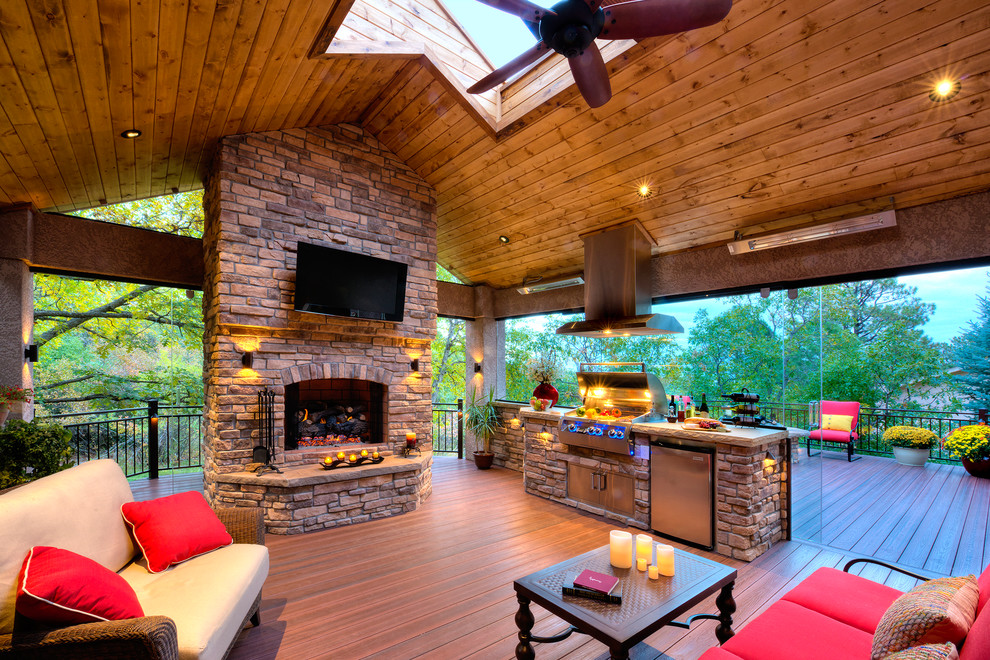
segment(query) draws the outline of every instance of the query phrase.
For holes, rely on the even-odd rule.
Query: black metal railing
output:
[[[160,406],[157,401],[151,399],[145,407],[63,414],[44,417],[39,420],[56,422],[70,431],[72,448],[76,465],[91,460],[107,458],[117,461],[127,477],[146,475],[150,478],[157,478],[160,470],[202,467],[202,406]]]
[[[435,454],[455,455],[459,458],[463,458],[463,399],[459,399],[455,402],[433,402],[432,423],[433,450]]]

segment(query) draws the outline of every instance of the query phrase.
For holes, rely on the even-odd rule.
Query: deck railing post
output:
[[[159,456],[158,399],[148,399],[148,449],[149,479],[158,479]]]
[[[464,459],[463,440],[463,399],[458,397],[457,402],[457,453],[458,459]]]
[[[978,409],[978,415],[980,422],[984,423],[984,424],[988,423],[988,409],[984,408]]]

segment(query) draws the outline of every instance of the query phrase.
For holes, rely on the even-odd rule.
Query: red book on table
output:
[[[620,580],[616,577],[596,572],[586,568],[578,577],[574,579],[573,584],[577,586],[607,594],[611,593]]]

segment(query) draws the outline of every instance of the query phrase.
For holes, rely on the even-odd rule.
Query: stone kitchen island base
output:
[[[646,530],[650,530],[650,503],[650,442],[658,442],[715,448],[715,552],[744,561],[753,560],[790,535],[790,450],[787,431],[729,426],[729,433],[686,430],[679,424],[657,423],[633,424],[629,455],[569,446],[559,441],[558,430],[561,413],[523,408],[516,413],[521,421],[521,438],[509,437],[524,446],[522,471],[526,492],[613,519],[620,523]],[[586,488],[576,488],[568,481],[580,478],[600,486],[600,500],[588,502]]]

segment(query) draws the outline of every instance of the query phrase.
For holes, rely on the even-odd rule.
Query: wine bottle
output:
[[[706,397],[706,393],[703,392],[699,411],[706,414],[702,416],[708,416],[709,410],[707,403]]]

